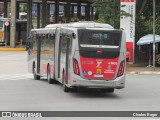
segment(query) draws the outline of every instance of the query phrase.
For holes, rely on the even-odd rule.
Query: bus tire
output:
[[[35,66],[33,70],[34,80],[40,80],[40,76],[38,75],[37,74]]]
[[[66,85],[66,79],[64,75],[64,71],[63,74],[62,80],[63,88],[64,93],[65,92],[69,92],[69,89]]]
[[[74,87],[70,89],[72,92],[79,92],[79,88],[78,87]]]
[[[50,66],[48,64],[47,71],[47,79],[49,84],[51,84],[55,83],[55,80],[51,78],[50,70]]]

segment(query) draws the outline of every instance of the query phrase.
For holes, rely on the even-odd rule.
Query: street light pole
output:
[[[153,0],[153,67],[155,71],[155,0]]]

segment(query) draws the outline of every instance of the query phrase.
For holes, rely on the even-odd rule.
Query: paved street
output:
[[[97,91],[85,91],[65,93],[63,92],[61,84],[48,84],[45,78],[41,80],[33,80],[32,74],[28,73],[27,68],[27,56],[26,52],[0,52],[0,107],[0,111],[70,111],[74,110],[79,111],[156,111],[160,111],[160,78],[159,80],[160,75],[149,75],[127,74],[126,87],[125,89],[117,90],[112,94],[106,93],[101,93]]]
[[[27,53],[25,52],[4,52],[0,51],[0,74],[4,74],[8,75],[13,74],[24,74],[28,73],[27,57]]]

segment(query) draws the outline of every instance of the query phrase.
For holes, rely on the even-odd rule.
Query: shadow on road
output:
[[[121,97],[117,95],[115,94],[117,93],[113,93],[103,92],[98,89],[94,89],[80,88],[78,90],[76,89],[72,89],[67,93],[63,92],[62,83],[61,85],[58,81],[56,84],[52,84],[54,88],[55,85],[60,91],[58,91],[60,95],[61,94],[67,94],[71,97],[82,98],[101,98],[116,99],[121,99]],[[43,78],[39,81],[43,82],[48,83],[47,79]]]
[[[101,91],[89,89],[87,89],[85,90],[79,91],[75,93],[76,92],[73,93],[72,91],[71,94],[68,94],[72,97],[74,97],[79,98],[77,97],[82,98],[100,98],[115,99],[120,99],[122,98],[117,95],[115,94],[117,93],[106,93],[108,92],[102,93]]]

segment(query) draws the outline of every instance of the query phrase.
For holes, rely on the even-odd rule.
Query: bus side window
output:
[[[55,35],[53,33],[49,33],[51,34],[48,34],[49,45],[50,49],[53,49],[54,51],[55,43]]]
[[[39,39],[39,34],[36,34],[35,38],[36,36],[36,39]]]
[[[50,39],[54,41],[55,39],[55,34],[50,34]]]
[[[26,45],[26,50],[29,50],[31,47],[31,39],[33,38],[29,37],[27,40]]]
[[[67,39],[69,49],[69,53],[71,53],[72,45],[72,39],[73,38],[69,37]]]
[[[46,42],[48,41],[47,36],[47,34],[42,34],[41,43],[41,50],[45,50],[46,48]]]
[[[120,38],[120,34],[118,33],[113,33],[112,36],[112,45],[115,46],[119,46]]]
[[[41,40],[42,36],[41,38],[41,34],[36,34],[36,36],[34,38],[34,42],[33,49],[36,50],[37,50],[38,45],[38,41]]]

